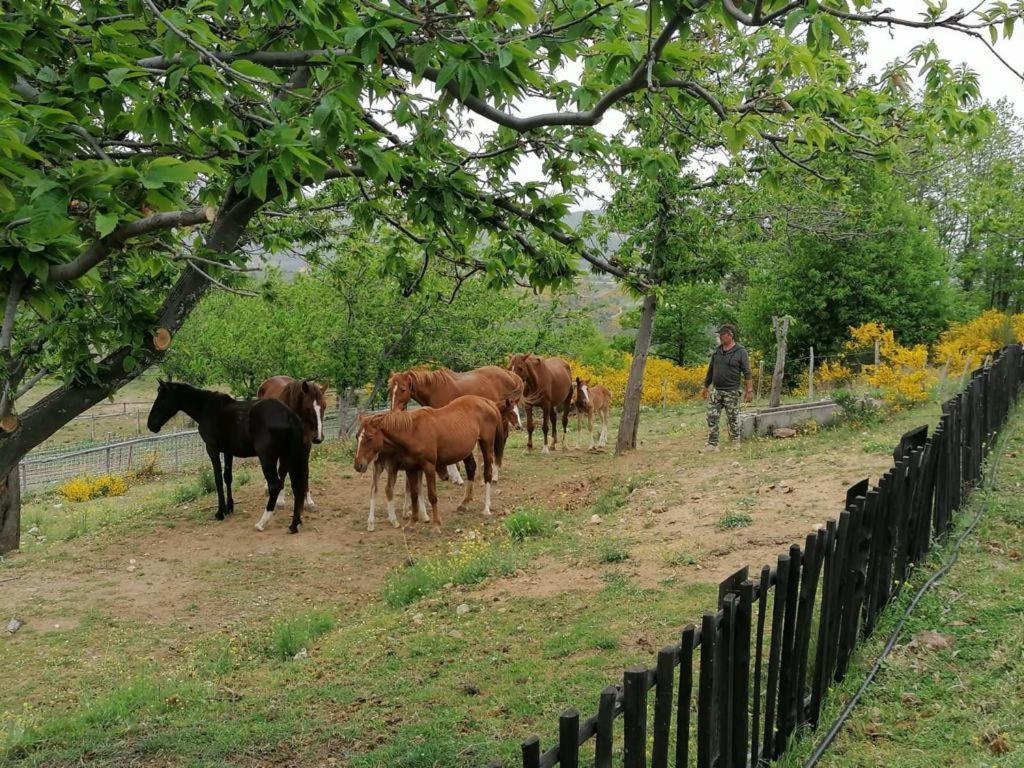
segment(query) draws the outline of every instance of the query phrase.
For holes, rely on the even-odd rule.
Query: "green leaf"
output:
[[[261,165],[256,168],[250,176],[249,187],[252,193],[262,200],[266,200],[266,192],[268,176],[268,165]]]
[[[188,182],[194,180],[197,174],[206,169],[205,165],[197,161],[184,162],[174,157],[161,157],[152,161],[142,175],[142,184],[148,189],[156,189],[168,184]]]
[[[244,59],[239,59],[231,63],[231,68],[249,77],[262,80],[273,83],[277,83],[281,82],[281,78],[274,70]]]
[[[533,4],[530,0],[505,0],[502,10],[508,15],[520,22],[524,26],[532,24],[537,20],[536,10]]]
[[[96,228],[101,237],[108,235],[115,229],[118,219],[117,214],[111,213],[98,213],[96,217]]]

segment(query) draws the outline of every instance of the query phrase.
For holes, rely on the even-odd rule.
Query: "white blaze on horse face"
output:
[[[586,384],[582,384],[581,386],[583,397],[583,401],[585,406],[589,408],[591,403],[588,386]]]
[[[518,404],[514,404],[514,409],[516,420],[516,426],[521,429],[523,425]]]
[[[314,403],[314,409],[316,414],[317,422],[317,432],[318,440],[322,442],[324,438],[323,429],[323,423],[322,418],[321,409],[318,403]]]
[[[396,383],[392,389],[391,406],[391,410],[394,410],[396,404],[398,387]]]

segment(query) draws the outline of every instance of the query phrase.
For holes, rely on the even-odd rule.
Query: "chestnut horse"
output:
[[[513,373],[497,366],[486,366],[466,372],[455,372],[445,368],[430,370],[423,368],[414,368],[401,372],[392,372],[389,379],[390,405],[392,411],[404,410],[411,399],[423,406],[438,408],[446,405],[459,396],[468,395],[481,396],[497,404],[511,398],[517,404],[523,393],[523,381]],[[448,479],[457,484],[463,483],[456,466],[448,466]],[[516,409],[516,425],[521,424]]]
[[[491,515],[491,486],[495,458],[504,449],[504,431],[498,406],[485,398],[470,395],[457,398],[442,408],[423,408],[408,412],[390,412],[360,417],[360,427],[357,436],[354,466],[356,471],[363,473],[384,454],[386,465],[405,470],[413,509],[418,507],[420,473],[425,474],[433,524],[437,529],[441,525],[436,492],[436,467],[454,464],[472,453],[475,446],[479,446],[483,457],[485,490],[484,515]],[[473,482],[467,484],[460,512],[472,498]],[[389,512],[392,487],[388,487]]]
[[[610,389],[602,385],[589,386],[589,381],[576,377],[576,398],[575,402],[577,433],[576,448],[580,448],[580,440],[581,422],[583,414],[587,415],[590,438],[589,450],[595,450],[593,431],[593,424],[594,414],[598,415],[601,422],[601,430],[596,448],[604,448],[607,443],[607,435],[611,397]]]
[[[395,527],[400,527],[394,509],[393,492],[398,470],[398,466],[392,451],[385,446],[373,462],[371,486],[370,508],[367,523],[367,530],[373,532],[375,528],[376,495],[380,476],[386,468],[389,474],[386,481],[387,513],[389,522]],[[516,401],[507,399],[497,407],[501,417],[501,429],[495,440],[495,468],[500,467],[502,463],[504,448],[509,432],[518,425],[519,419]],[[470,483],[474,480],[477,465],[471,451],[463,460]],[[429,521],[426,511],[425,496],[418,495],[418,508],[419,520],[423,522]],[[407,478],[406,487],[404,493],[406,502],[411,499]],[[410,517],[415,513],[410,505],[403,516]],[[403,500],[403,510],[407,505]]]
[[[297,414],[302,425],[304,444],[308,457],[312,444],[321,444],[324,439],[323,422],[326,411],[325,388],[309,380],[297,380],[285,375],[270,377],[262,383],[258,389],[257,398],[261,400],[268,399],[280,400]],[[305,506],[316,507],[311,494],[307,491]]]
[[[570,366],[565,360],[557,357],[543,357],[528,353],[512,355],[509,360],[509,369],[523,380],[524,386],[524,401],[526,405],[528,439],[527,448],[532,451],[533,415],[533,406],[540,406],[543,415],[544,453],[549,452],[548,439],[549,423],[552,436],[551,449],[557,445],[557,406],[562,405],[562,429],[564,438],[567,431],[568,415],[573,396],[573,383]]]

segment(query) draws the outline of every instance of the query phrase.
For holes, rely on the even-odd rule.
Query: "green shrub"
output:
[[[548,525],[537,511],[528,509],[520,509],[505,517],[505,527],[510,536],[517,541],[522,541],[530,537],[547,535]]]
[[[285,660],[293,658],[301,649],[308,648],[314,640],[332,629],[335,623],[332,616],[324,612],[314,611],[304,616],[287,619],[276,624],[272,632],[270,651],[272,656]]]

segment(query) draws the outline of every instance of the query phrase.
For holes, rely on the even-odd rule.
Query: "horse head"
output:
[[[528,353],[511,355],[509,362],[509,370],[520,378],[529,390],[535,390],[537,386],[537,371],[542,363],[542,359],[535,355]]]
[[[298,414],[307,432],[312,435],[312,442],[316,444],[322,443],[324,439],[323,423],[326,410],[325,388],[316,383],[304,379],[301,384],[301,395],[299,402]]]
[[[390,406],[392,411],[405,410],[410,400],[414,398],[416,393],[416,386],[415,377],[412,371],[405,371],[397,373],[392,372],[388,382],[390,395]]]
[[[371,418],[359,413],[360,426],[356,436],[356,448],[354,460],[354,469],[360,473],[364,473],[375,460],[383,447],[384,438],[383,431],[374,424]]]
[[[507,432],[509,428],[513,428],[517,430],[522,430],[522,425],[516,400],[509,398],[505,398],[498,406],[503,426]]]
[[[178,394],[178,388],[171,382],[158,379],[158,392],[147,420],[147,428],[156,434],[180,409]]]
[[[577,407],[586,409],[589,408],[591,402],[589,390],[589,380],[583,379],[576,377],[576,403]]]

